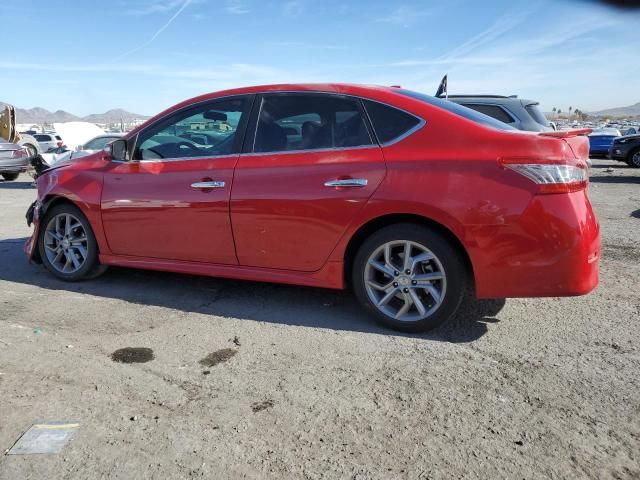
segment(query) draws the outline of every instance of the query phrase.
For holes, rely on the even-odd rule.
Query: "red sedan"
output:
[[[102,152],[47,169],[38,179],[38,199],[28,213],[36,229],[24,248],[29,258],[44,265],[53,275],[68,281],[92,278],[110,265],[340,289],[351,286],[362,305],[384,325],[406,331],[425,331],[454,316],[468,291],[481,298],[585,295],[598,284],[599,226],[587,196],[588,131],[535,133],[518,131],[487,116],[445,100],[397,88],[330,84],[326,85],[280,85],[234,89],[193,98],[162,112]]]

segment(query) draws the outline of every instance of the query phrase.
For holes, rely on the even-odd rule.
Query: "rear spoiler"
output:
[[[583,129],[578,129],[557,131],[553,131],[543,132],[539,133],[539,135],[552,137],[557,138],[567,138],[577,136],[586,135],[590,134],[593,130],[589,128],[585,128]]]

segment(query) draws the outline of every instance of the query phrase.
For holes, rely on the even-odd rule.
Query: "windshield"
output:
[[[417,92],[404,89],[393,89],[393,91],[443,109],[477,123],[497,129],[502,130],[518,130],[513,127],[484,114],[463,106],[450,101]]]

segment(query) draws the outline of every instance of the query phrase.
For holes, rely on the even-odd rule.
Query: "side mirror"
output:
[[[128,161],[127,154],[127,141],[123,139],[119,139],[114,141],[109,145],[106,148],[110,154],[112,161]]]

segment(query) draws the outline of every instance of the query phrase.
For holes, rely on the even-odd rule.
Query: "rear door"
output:
[[[367,123],[361,102],[358,98],[329,94],[305,93],[272,93],[256,98],[254,118],[248,139],[236,169],[231,201],[231,215],[238,258],[240,265],[302,271],[316,271],[324,265],[346,228],[371,196],[384,177],[386,170],[381,149],[376,143]]]

